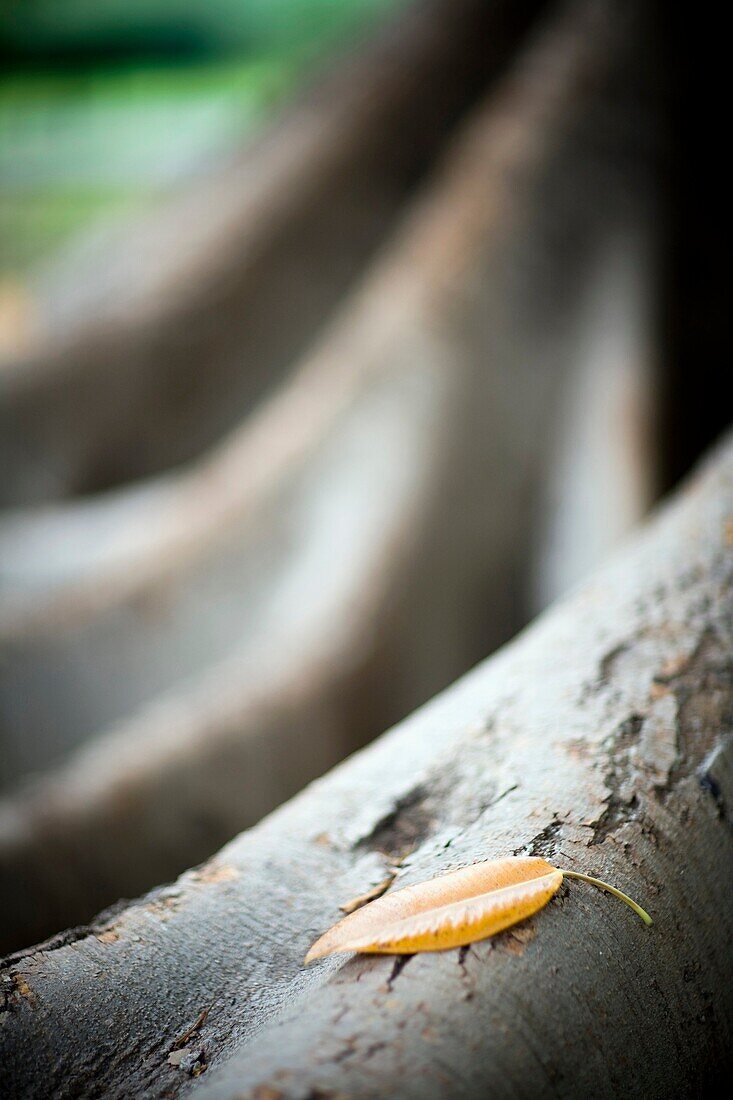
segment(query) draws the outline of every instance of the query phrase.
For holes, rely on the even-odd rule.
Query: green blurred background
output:
[[[65,241],[90,225],[146,207],[186,180],[212,169],[315,69],[352,38],[368,31],[378,18],[402,0],[42,0],[4,0],[0,22],[0,279],[14,283],[58,251]]]

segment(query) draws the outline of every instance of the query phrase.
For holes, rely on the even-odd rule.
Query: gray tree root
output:
[[[524,618],[519,589],[555,394],[570,362],[599,220],[639,203],[637,183],[618,171],[613,153],[600,156],[595,119],[608,116],[602,93],[628,38],[623,21],[589,18],[582,3],[553,18],[474,115],[384,254],[314,351],[262,408],[196,467],[139,491],[5,520],[0,529],[0,552],[8,582],[0,606],[4,762],[11,790],[0,802],[0,950],[14,949],[88,917],[119,897],[135,895],[200,860],[445,684],[514,631]],[[30,787],[17,785],[17,776],[44,766],[48,771]],[[579,181],[592,190],[593,203],[573,201]],[[616,142],[627,121],[622,115],[613,128]],[[48,545],[64,549],[50,559]]]
[[[701,473],[611,563],[509,645],[415,715],[178,881],[5,963],[1,1039],[4,1082],[17,1097],[169,1097],[194,1093],[217,1100],[322,1097],[657,1097],[705,1095],[730,1072],[733,990],[731,959],[733,868],[733,441],[729,440]],[[525,924],[469,949],[404,958],[332,958],[305,970],[301,959],[312,940],[339,916],[338,905],[382,880],[395,860],[401,860],[396,886],[419,881],[473,861],[515,853],[535,853],[566,867],[598,875],[634,895],[654,915],[651,929],[615,899],[574,881],[543,911]]]
[[[407,193],[431,162],[453,121],[508,57],[538,4],[475,0],[416,0],[289,108],[270,130],[210,178],[118,234],[119,238],[66,264],[46,286],[36,288],[39,331],[35,346],[0,370],[0,500],[17,504],[103,489],[192,459],[233,425],[305,348],[390,228]]]

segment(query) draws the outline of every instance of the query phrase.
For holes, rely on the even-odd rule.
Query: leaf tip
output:
[[[313,943],[304,957],[303,963],[306,967],[313,962],[332,954],[339,947],[334,947],[330,941],[330,934],[324,934]]]

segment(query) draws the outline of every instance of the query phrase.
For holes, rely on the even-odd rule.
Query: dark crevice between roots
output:
[[[0,972],[7,970],[26,959],[40,953],[47,954],[51,952],[74,944],[91,936],[97,936],[108,930],[110,926],[130,905],[129,899],[121,899],[114,904],[99,913],[93,922],[84,925],[74,926],[58,933],[46,940],[9,954],[0,958]]]

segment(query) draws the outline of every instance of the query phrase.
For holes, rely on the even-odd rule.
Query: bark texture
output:
[[[656,1097],[709,1095],[730,1073],[733,992],[731,960],[733,865],[733,443],[729,440],[673,502],[605,568],[511,644],[418,713],[177,882],[4,963],[5,1000],[0,1033],[4,1079],[17,1097],[167,1097],[195,1093],[203,1098],[406,1097]],[[524,925],[469,949],[403,959],[338,957],[304,970],[300,961],[313,939],[338,917],[338,905],[381,880],[394,859],[402,859],[397,884],[415,882],[472,861],[514,852],[540,854],[564,866],[599,875],[633,894],[651,911],[656,924],[649,930],[619,902],[578,883],[567,884],[549,907]]]
[[[505,81],[481,105],[384,254],[314,351],[260,410],[194,468],[136,491],[5,520],[0,543],[8,583],[0,607],[2,715],[8,770],[54,769],[0,802],[0,937],[8,950],[85,919],[121,895],[132,896],[192,865],[442,686],[515,630],[523,615],[519,580],[531,528],[533,495],[544,465],[546,427],[558,379],[563,377],[599,223],[638,216],[638,186],[616,168],[618,152],[596,138],[609,70],[624,79],[628,25],[613,6],[577,5],[562,10],[540,29]],[[602,205],[574,200],[586,187],[603,196]],[[64,547],[50,562],[47,546]]]

